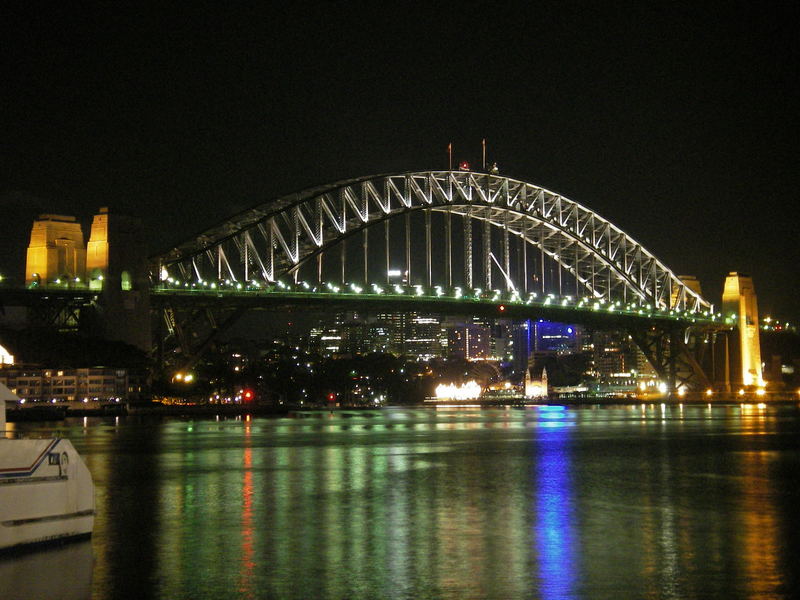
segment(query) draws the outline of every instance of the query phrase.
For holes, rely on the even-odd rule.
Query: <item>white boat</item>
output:
[[[6,401],[19,400],[6,386],[0,383],[0,551],[90,536],[93,529],[95,509],[94,487],[90,473],[80,456],[68,440],[61,438],[37,439],[9,439],[6,435]]]

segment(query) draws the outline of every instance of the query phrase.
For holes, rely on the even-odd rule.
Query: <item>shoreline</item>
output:
[[[707,400],[693,399],[636,399],[584,397],[580,398],[546,399],[536,402],[523,402],[506,399],[475,401],[428,401],[381,406],[357,406],[293,405],[287,406],[227,404],[167,404],[153,403],[127,404],[123,403],[90,407],[73,407],[55,404],[31,405],[7,410],[7,422],[50,421],[60,421],[66,418],[87,417],[131,416],[245,416],[283,417],[293,413],[320,412],[372,412],[387,409],[405,408],[410,409],[449,409],[462,408],[485,409],[533,409],[539,407],[584,408],[588,407],[665,406],[698,406],[713,407],[755,405],[760,407],[777,406],[795,406],[800,408],[800,398],[786,397],[774,399],[752,398],[731,398]]]

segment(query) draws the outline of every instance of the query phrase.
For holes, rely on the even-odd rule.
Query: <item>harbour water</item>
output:
[[[25,587],[26,572],[72,598],[333,598],[340,599],[509,598],[793,598],[800,593],[800,410],[797,405],[666,406],[652,404],[619,407],[457,408],[301,412],[285,418],[213,419],[121,417],[73,419],[57,425],[85,458],[96,483],[98,516],[92,541],[0,561],[0,598],[31,597]],[[28,422],[14,427],[28,433],[46,427]]]

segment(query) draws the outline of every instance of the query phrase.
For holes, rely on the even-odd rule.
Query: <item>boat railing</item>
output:
[[[65,437],[59,430],[37,431],[23,431],[6,429],[6,430],[0,432],[0,442],[4,439],[12,440],[27,439],[51,439]]]

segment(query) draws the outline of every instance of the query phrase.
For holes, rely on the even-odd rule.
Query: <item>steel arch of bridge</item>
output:
[[[472,287],[476,280],[491,288],[492,270],[505,274],[502,287],[514,287],[509,268],[509,238],[516,239],[522,253],[537,251],[571,276],[576,286],[594,298],[636,300],[660,309],[674,309],[693,312],[710,310],[712,305],[684,284],[675,274],[634,239],[606,219],[578,203],[536,185],[496,175],[465,171],[429,171],[356,178],[291,194],[245,211],[154,259],[157,278],[175,277],[178,281],[229,280],[235,282],[274,282],[283,277],[295,277],[301,268],[346,239],[372,226],[418,211],[426,211],[427,284],[431,284],[431,241],[430,212],[443,213],[447,227],[447,285],[454,285],[451,260],[451,215],[461,216],[463,223],[463,286]],[[483,253],[476,277],[472,233],[474,221],[483,222]],[[503,265],[488,249],[492,231],[501,231]],[[406,216],[406,263],[410,270],[409,230]],[[523,259],[525,272],[530,259]],[[517,278],[528,279],[527,272]],[[366,264],[366,233],[364,243]]]

